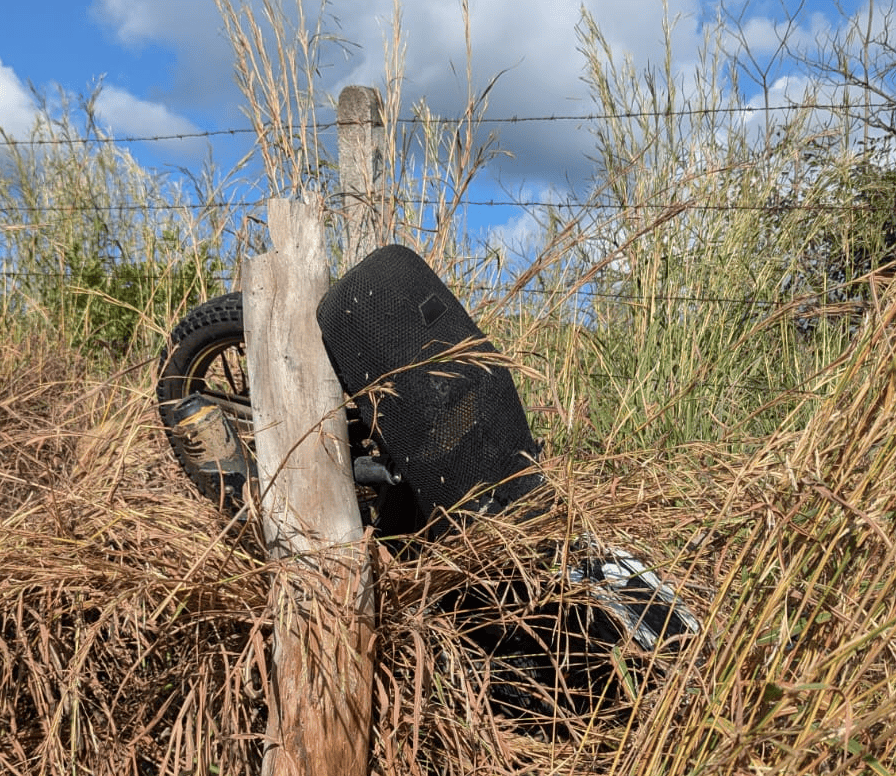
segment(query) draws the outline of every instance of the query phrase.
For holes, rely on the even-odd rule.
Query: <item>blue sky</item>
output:
[[[33,118],[34,103],[27,84],[53,95],[59,88],[70,94],[87,93],[100,78],[104,79],[100,115],[117,137],[179,134],[246,126],[240,113],[241,97],[232,81],[231,54],[214,0],[33,0],[29,3],[7,2],[0,31],[0,127],[16,137],[24,137]],[[575,29],[582,0],[470,0],[475,80],[479,88],[500,71],[507,70],[491,95],[489,115],[497,117],[583,114],[591,111]],[[403,13],[406,53],[404,99],[407,106],[424,98],[439,115],[455,116],[466,103],[464,32],[459,0],[405,0]],[[502,142],[514,155],[493,171],[508,188],[534,196],[588,173],[589,136],[571,121],[503,126]],[[383,40],[390,35],[393,0],[334,0],[324,5],[328,26],[352,44],[350,51],[333,45],[327,53],[321,87],[335,96],[348,83],[381,85],[384,77]],[[662,0],[584,0],[616,52],[642,64],[662,58]],[[138,159],[149,165],[199,166],[211,143],[214,158],[225,168],[250,142],[245,137],[131,146]],[[717,5],[699,0],[668,0],[669,14],[675,18],[675,67],[685,74],[699,65],[695,59],[705,26],[717,17]],[[772,51],[776,42],[773,24],[784,16],[779,2],[751,2],[746,6],[742,26],[759,55]],[[829,1],[811,0],[801,10],[798,32],[804,41],[843,18]],[[479,196],[501,195],[498,185],[487,176],[479,183]],[[321,0],[304,0],[309,16],[317,18]],[[514,217],[503,209],[488,211],[498,221]],[[861,6],[846,4],[847,15]]]

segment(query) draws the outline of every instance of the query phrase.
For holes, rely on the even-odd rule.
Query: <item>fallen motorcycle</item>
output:
[[[478,519],[501,514],[546,485],[537,465],[538,451],[512,377],[499,354],[452,293],[419,255],[399,245],[377,249],[338,280],[321,300],[317,312],[323,342],[349,403],[349,440],[362,515],[387,542],[401,536],[445,543]],[[607,681],[608,654],[622,643],[648,654],[683,643],[700,631],[698,620],[673,589],[655,570],[623,548],[607,548],[592,535],[584,534],[571,543],[562,563],[548,547],[543,564],[556,584],[585,594],[543,602],[529,600],[530,590],[510,573],[488,591],[476,582],[442,597],[437,606],[457,613],[467,639],[489,666],[490,696],[499,708],[514,715],[554,719],[560,707],[586,714],[597,684]],[[177,460],[202,493],[233,514],[239,510],[253,477],[251,405],[245,368],[241,294],[233,293],[209,301],[190,312],[173,330],[161,358],[157,392],[160,414]],[[516,619],[496,616],[496,600],[519,603],[526,616]],[[556,690],[552,695],[533,691],[521,676]],[[405,551],[413,542],[391,544]],[[520,520],[534,519],[524,510]]]

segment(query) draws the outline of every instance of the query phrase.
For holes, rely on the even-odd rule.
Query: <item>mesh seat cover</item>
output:
[[[401,475],[412,487],[423,513],[460,503],[473,487],[499,482],[525,467],[537,451],[510,372],[506,368],[488,368],[453,361],[433,363],[446,350],[469,338],[484,340],[484,336],[452,293],[419,255],[399,245],[378,249],[345,274],[323,297],[317,312],[324,343],[344,390],[353,396],[382,377],[391,388],[356,400],[362,417],[383,444]],[[532,488],[535,479],[522,477],[492,491],[495,503],[502,506]],[[495,352],[495,347],[486,341],[474,346],[476,352]]]

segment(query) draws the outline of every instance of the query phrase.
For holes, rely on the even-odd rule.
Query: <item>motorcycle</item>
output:
[[[339,279],[322,299],[316,312],[324,345],[348,401],[349,440],[361,514],[396,554],[413,552],[414,538],[431,543],[448,542],[481,520],[508,512],[547,485],[537,466],[539,453],[511,374],[501,355],[469,316],[463,306],[420,256],[403,246],[380,247]],[[626,549],[607,547],[585,532],[559,552],[556,546],[543,548],[543,565],[554,585],[580,593],[534,601],[530,589],[511,570],[490,587],[474,582],[442,596],[435,605],[464,622],[464,637],[488,668],[491,701],[503,712],[542,720],[590,712],[598,686],[607,684],[609,655],[621,644],[632,646],[644,656],[679,647],[700,632],[699,620],[665,579]],[[246,373],[241,294],[233,293],[210,300],[191,311],[174,329],[161,356],[157,395],[160,415],[178,462],[200,491],[232,515],[240,511],[255,475],[252,460],[252,412]],[[514,619],[497,613],[498,600],[515,602],[524,614]],[[539,516],[526,509],[514,512],[523,525]]]

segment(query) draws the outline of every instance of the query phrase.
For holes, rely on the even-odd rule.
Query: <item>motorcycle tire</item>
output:
[[[242,293],[235,292],[211,299],[193,309],[177,324],[160,356],[159,377],[156,390],[160,417],[178,463],[202,494],[231,515],[242,506],[242,477],[229,475],[222,477],[216,472],[197,467],[189,449],[190,442],[177,432],[180,415],[178,409],[191,396],[220,407],[240,440],[246,460],[250,462],[250,480],[254,475],[254,441],[248,375],[246,366]],[[365,525],[370,522],[372,503],[382,495],[380,530],[389,533],[410,533],[418,527],[419,517],[407,498],[395,498],[395,492],[402,494],[409,488],[403,484],[392,488],[357,488],[359,509]],[[347,410],[349,423],[348,436],[352,461],[367,454],[370,433],[352,407]]]
[[[160,356],[158,381],[156,391],[160,416],[168,438],[178,462],[203,495],[219,505],[224,511],[235,512],[241,505],[241,494],[235,493],[222,479],[199,469],[193,464],[183,436],[173,432],[178,423],[177,408],[179,403],[191,396],[198,396],[220,407],[237,432],[245,449],[252,451],[252,418],[245,358],[242,294],[235,292],[211,299],[195,308],[174,328]]]

